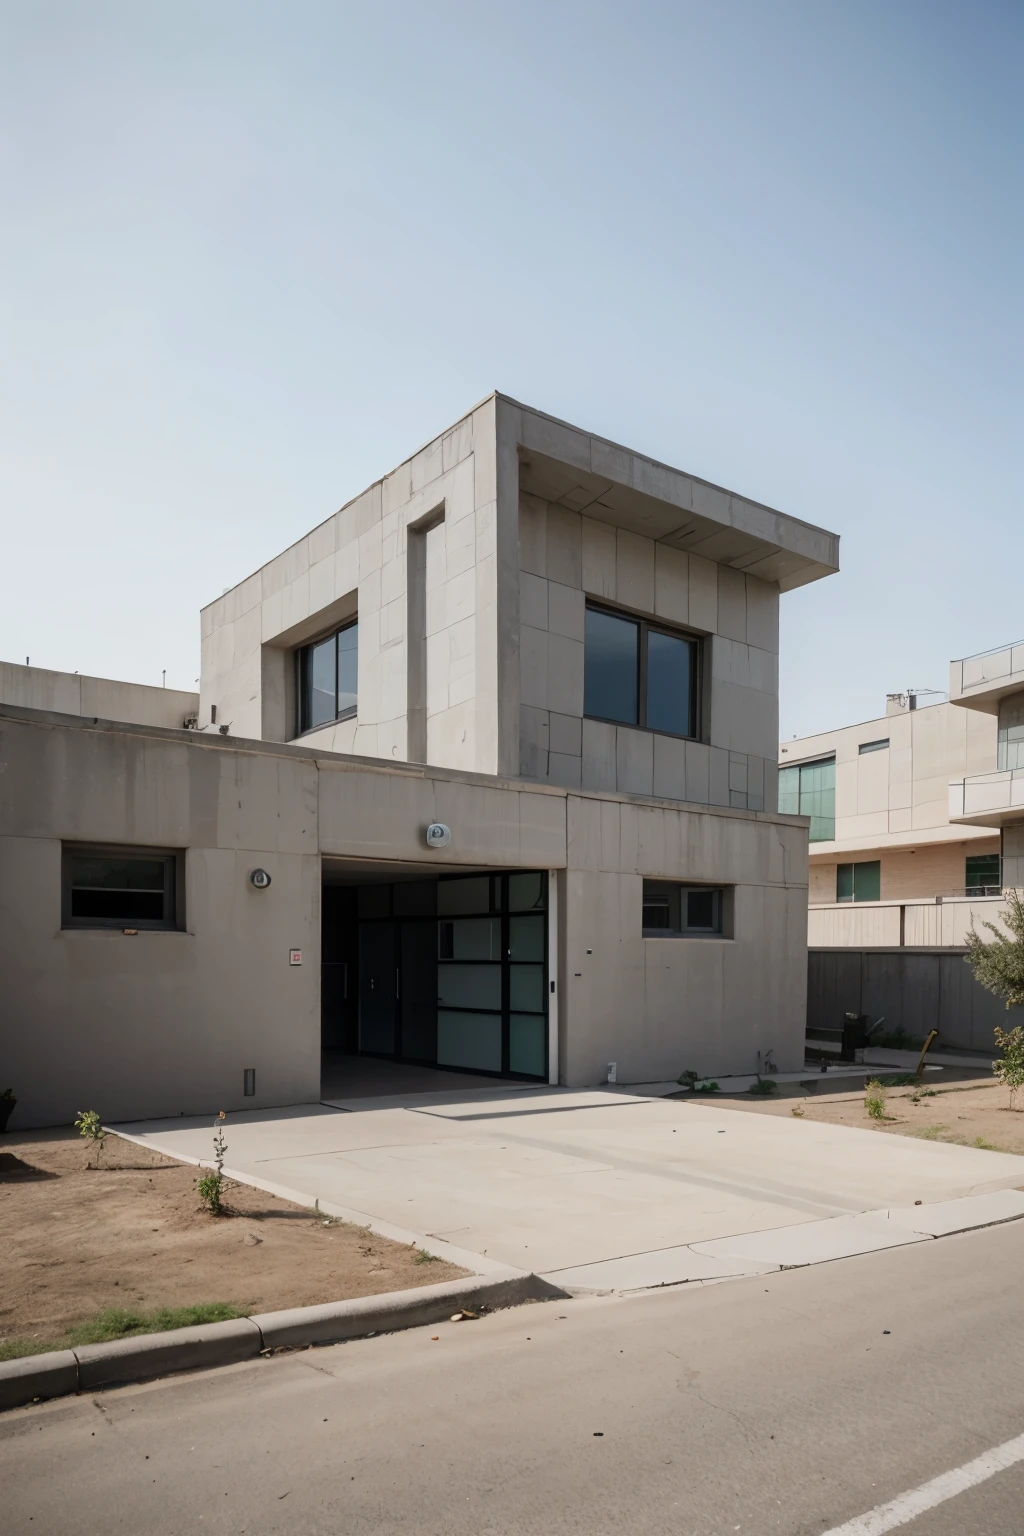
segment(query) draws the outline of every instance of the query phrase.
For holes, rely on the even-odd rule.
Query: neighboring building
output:
[[[996,723],[989,715],[965,711],[945,702],[918,708],[915,695],[890,695],[885,716],[780,745],[779,809],[810,815],[809,871],[810,943],[899,940],[901,916],[905,936],[907,904],[912,904],[911,924],[934,923],[935,913],[919,914],[916,903],[935,905],[936,898],[968,900],[1000,893],[1000,833],[990,827],[953,826],[949,817],[949,780],[956,775],[981,771],[995,759]],[[871,914],[847,908],[883,904]]]
[[[810,1023],[835,1022],[845,1011],[884,1014],[889,1026],[919,1036],[936,1026],[947,1043],[990,1050],[993,1024],[1003,1021],[1002,1003],[976,986],[962,963],[969,931],[1002,916],[1006,887],[1024,887],[1024,647],[1023,643],[952,663],[949,702],[918,708],[914,694],[889,695],[886,717],[780,744],[779,807],[811,816],[809,854]]]
[[[10,1027],[4,1071],[30,1124],[61,1121],[86,1102],[111,1119],[316,1101],[322,1049],[345,1054],[357,1052],[525,1080],[596,1084],[616,1062],[619,1081],[651,1081],[694,1071],[752,1071],[770,1050],[779,1068],[802,1066],[806,980],[807,823],[776,811],[778,594],[837,569],[837,537],[495,395],[314,531],[203,611],[199,729],[170,730],[0,705],[0,908]]]
[[[4,704],[77,716],[114,720],[177,729],[195,723],[198,717],[199,695],[178,690],[55,671],[21,664],[0,662],[0,705]]]
[[[949,819],[956,827],[982,835],[985,829],[998,828],[1001,840],[1001,880],[1004,888],[1024,889],[1024,641],[950,663],[950,701],[988,732],[995,728],[995,752],[984,765],[971,761],[962,775],[954,774],[949,787]]]

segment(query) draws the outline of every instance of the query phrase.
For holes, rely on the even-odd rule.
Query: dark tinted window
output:
[[[304,648],[299,654],[300,685],[299,732],[307,731],[353,715],[357,706],[358,660],[358,623],[351,623],[330,636]]]
[[[697,687],[699,640],[650,625],[646,620],[636,619],[588,605],[586,612],[584,669],[584,713],[589,717],[631,725],[677,736],[697,736]]]
[[[638,724],[639,678],[639,622],[618,617],[589,607],[586,612],[585,645],[585,686],[584,713],[590,716],[630,724]]]
[[[63,920],[65,926],[108,927],[174,927],[176,923],[176,856],[171,854],[83,851],[65,849],[63,860]]]
[[[692,732],[691,709],[691,688],[695,642],[650,629],[647,638],[646,723],[648,729],[678,735],[688,735]]]
[[[652,937],[675,935],[719,935],[723,933],[724,902],[725,893],[721,887],[691,886],[675,882],[644,880],[643,885],[642,927],[645,934]]]

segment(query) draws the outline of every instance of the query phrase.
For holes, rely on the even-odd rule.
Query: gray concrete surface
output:
[[[691,1245],[727,1262],[727,1273],[767,1264],[804,1263],[915,1239],[912,1230],[888,1228],[885,1211],[962,1199],[1024,1183],[1024,1163],[1016,1156],[796,1119],[748,1114],[711,1103],[650,1099],[618,1091],[514,1088],[503,1084],[489,1092],[476,1089],[339,1101],[339,1105],[234,1115],[228,1120],[226,1172],[271,1192],[374,1227],[377,1232],[419,1245],[481,1273],[499,1264],[544,1274],[563,1284],[565,1270],[629,1259],[631,1288],[638,1259],[646,1255],[659,1274],[667,1251]],[[210,1160],[212,1122],[179,1119],[123,1127],[142,1143],[176,1157]],[[755,1251],[750,1236],[787,1229],[788,1247],[775,1240]],[[715,1244],[740,1237],[745,1244],[720,1253]],[[713,1265],[671,1278],[705,1278]],[[848,1218],[842,1242],[835,1218]]]
[[[712,1288],[538,1305],[480,1320],[433,1327],[15,1411],[0,1421],[0,1480],[5,1490],[5,1533],[107,1536],[114,1529],[163,1536],[185,1532],[370,1536],[564,1536],[732,1536],[818,1536],[1024,1431],[1023,1322],[1019,1305],[1024,1225],[1016,1225]],[[1017,1466],[905,1526],[910,1536],[1020,1536],[1024,1477]]]

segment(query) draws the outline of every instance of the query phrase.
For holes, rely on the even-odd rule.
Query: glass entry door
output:
[[[359,1052],[469,1071],[542,1080],[547,1079],[547,875],[540,871],[439,878],[359,888],[358,1007]]]
[[[547,1078],[547,925],[546,876],[542,871],[502,875],[444,878],[438,884],[438,970],[437,1065],[507,1075]]]

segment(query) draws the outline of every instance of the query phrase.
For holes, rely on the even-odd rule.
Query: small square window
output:
[[[181,904],[179,893],[179,855],[175,852],[129,848],[102,848],[65,844],[62,853],[62,926],[66,928],[174,929],[180,926]]]
[[[645,880],[643,886],[642,931],[646,937],[677,936],[723,936],[728,891],[718,887],[685,885],[681,883]]]

